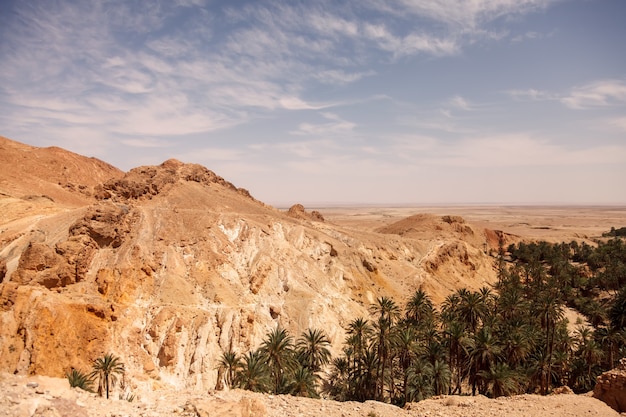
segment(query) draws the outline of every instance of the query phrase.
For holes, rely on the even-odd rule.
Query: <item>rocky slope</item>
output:
[[[460,285],[475,289],[495,280],[494,259],[486,253],[497,244],[497,233],[474,227],[458,217],[426,215],[409,218],[374,231],[341,226],[323,220],[323,213],[306,213],[301,205],[285,213],[266,205],[202,166],[170,160],[158,166],[140,167],[124,173],[104,163],[55,148],[33,148],[0,138],[0,227],[0,371],[25,375],[35,374],[61,377],[71,367],[87,370],[92,359],[110,351],[121,357],[127,368],[128,387],[139,394],[158,387],[212,389],[217,383],[216,363],[222,351],[231,347],[241,352],[257,347],[268,330],[280,324],[296,336],[309,326],[326,329],[337,353],[341,350],[345,325],[353,318],[367,314],[367,308],[380,295],[390,296],[402,305],[417,287],[426,289],[437,303]]]
[[[53,416],[76,417],[164,417],[168,416],[193,417],[318,417],[322,412],[325,417],[363,417],[367,416],[388,417],[545,417],[618,417],[619,413],[597,399],[585,395],[563,394],[546,396],[524,395],[490,400],[482,396],[470,397],[448,396],[436,397],[416,403],[410,403],[403,409],[388,404],[372,401],[362,403],[352,402],[339,402],[281,395],[265,395],[239,390],[202,393],[186,390],[149,393],[130,402],[117,398],[108,400],[75,388],[70,390],[66,380],[47,377],[23,377],[0,373],[0,409],[9,417]]]

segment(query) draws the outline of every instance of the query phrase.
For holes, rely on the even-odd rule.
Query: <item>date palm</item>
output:
[[[487,294],[476,292],[471,292],[465,289],[458,290],[460,300],[458,307],[458,313],[463,323],[474,333],[476,332],[478,326],[484,319],[488,313]]]
[[[392,341],[393,349],[399,365],[402,375],[402,380],[403,402],[405,403],[409,401],[409,370],[412,364],[422,352],[419,345],[417,344],[416,333],[414,329],[411,325],[398,326],[398,327],[392,336]]]
[[[357,371],[360,375],[361,371],[362,360],[370,338],[372,334],[373,329],[368,320],[361,317],[359,317],[350,322],[347,331],[348,338],[347,336],[346,344],[352,348],[353,367],[357,368]]]
[[[405,307],[405,316],[414,326],[427,325],[434,320],[435,312],[431,299],[422,289],[418,289],[412,296]]]
[[[447,363],[443,360],[436,360],[432,365],[432,371],[433,391],[434,395],[438,395],[442,394],[448,390],[450,384],[451,372],[449,367]]]
[[[536,300],[536,310],[539,314],[541,327],[544,331],[545,337],[545,358],[547,361],[547,372],[544,374],[547,379],[542,381],[541,388],[544,395],[550,390],[552,370],[552,360],[557,326],[564,316],[563,305],[556,288],[552,288],[547,290],[540,292]]]
[[[494,398],[512,395],[518,393],[520,389],[517,376],[514,371],[510,369],[508,365],[502,362],[498,362],[486,370],[481,370],[479,373],[480,378],[489,386],[491,387],[491,391]]]
[[[463,362],[467,355],[467,349],[469,341],[466,331],[465,325],[457,321],[452,321],[450,322],[444,322],[443,325],[444,342],[448,349],[448,355],[449,367],[451,371],[451,378],[454,377],[454,386],[451,385],[452,392],[460,395],[462,390],[463,368]]]
[[[411,401],[420,401],[433,395],[433,366],[427,360],[422,359],[413,363],[410,369],[409,378],[409,397]]]
[[[267,366],[267,361],[265,357],[259,350],[250,352],[242,358],[242,366],[237,370],[235,380],[235,386],[247,390],[258,392],[268,392],[271,385],[271,381],[269,369]]]
[[[490,328],[484,326],[476,334],[469,349],[469,363],[470,381],[472,388],[472,395],[475,395],[478,386],[480,394],[485,394],[485,385],[480,373],[482,371],[487,371],[501,359],[502,347],[499,341],[494,335]]]
[[[309,369],[312,373],[316,373],[320,371],[322,367],[330,362],[331,354],[329,348],[330,342],[326,334],[323,330],[309,328],[301,335],[296,344],[297,354],[301,364],[305,367]]]
[[[95,360],[92,367],[93,371],[90,375],[93,379],[98,378],[99,384],[98,392],[102,397],[102,390],[105,390],[107,400],[109,396],[110,389],[114,387],[117,381],[117,376],[125,374],[125,368],[119,357],[117,357],[112,354],[107,354],[102,357]]]
[[[376,329],[376,338],[378,361],[378,399],[383,401],[386,372],[390,365],[391,341],[391,330],[400,314],[400,310],[396,303],[390,298],[382,296],[378,298],[376,303],[371,306],[371,311],[378,316],[375,327]]]
[[[293,380],[289,388],[289,393],[296,396],[314,398],[320,398],[316,388],[319,377],[307,367],[299,366],[293,374]]]
[[[285,381],[287,372],[295,370],[297,363],[294,350],[293,339],[286,330],[279,326],[269,333],[264,340],[260,349],[261,353],[266,357],[267,361],[273,381],[273,392],[277,394],[282,393],[281,388]]]
[[[227,350],[229,351],[223,352],[219,362],[219,369],[223,372],[225,372],[225,379],[226,385],[230,388],[234,387],[235,378],[237,371],[241,364],[241,359],[239,355],[231,349]]]

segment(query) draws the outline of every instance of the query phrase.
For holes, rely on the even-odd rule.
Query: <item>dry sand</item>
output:
[[[451,215],[460,216],[473,225],[504,232],[529,239],[541,239],[554,242],[577,240],[589,240],[601,237],[602,233],[608,231],[613,227],[617,228],[626,226],[626,206],[505,206],[452,205],[448,206],[423,206],[390,208],[382,207],[341,207],[317,208],[327,221],[353,228],[375,230],[406,217],[420,213],[428,213],[438,215]]]

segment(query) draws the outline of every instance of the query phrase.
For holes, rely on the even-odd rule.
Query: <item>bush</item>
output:
[[[76,369],[72,368],[72,370],[66,374],[70,387],[77,387],[81,389],[89,392],[93,392],[93,383],[94,383],[93,379],[86,374]]]

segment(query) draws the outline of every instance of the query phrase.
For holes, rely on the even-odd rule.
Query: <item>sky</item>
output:
[[[626,0],[352,0],[266,1],[174,0],[152,1],[102,0],[4,0],[0,2],[0,135],[34,146],[57,146],[107,162],[125,171],[144,165],[157,165],[170,158],[203,165],[268,204],[283,206],[299,203],[312,207],[331,205],[546,204],[626,204]]]

